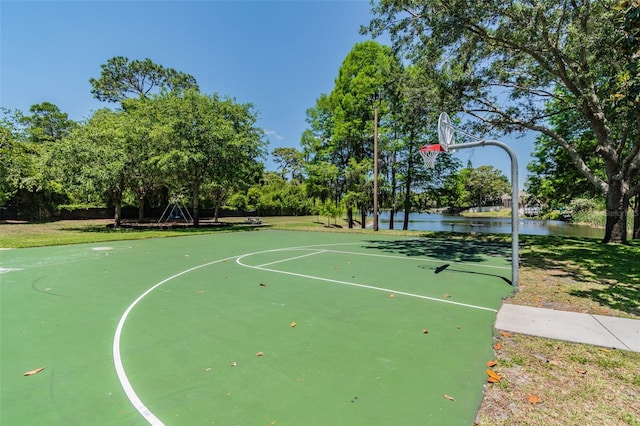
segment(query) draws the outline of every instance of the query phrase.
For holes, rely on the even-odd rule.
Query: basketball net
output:
[[[419,152],[424,162],[424,166],[427,168],[434,168],[439,154],[445,150],[440,144],[433,144],[431,145],[426,145],[419,148]]]

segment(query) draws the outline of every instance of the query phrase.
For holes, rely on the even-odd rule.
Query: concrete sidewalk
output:
[[[560,340],[582,343],[611,348],[640,352],[640,320],[629,319],[562,311],[509,304],[503,304],[497,315],[495,327],[501,330]]]

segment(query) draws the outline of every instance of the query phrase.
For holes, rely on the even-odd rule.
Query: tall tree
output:
[[[0,149],[5,152],[1,160],[3,169],[0,175],[0,183],[3,193],[0,197],[4,204],[10,204],[16,207],[19,213],[29,217],[44,218],[49,217],[57,207],[67,201],[67,197],[59,182],[55,180],[51,169],[47,164],[49,152],[54,150],[59,140],[67,135],[77,124],[68,118],[67,114],[60,111],[56,105],[47,102],[31,106],[29,116],[19,111],[2,110],[3,145]]]
[[[195,226],[199,226],[200,204],[201,192],[205,184],[216,183],[222,185],[241,184],[244,180],[246,188],[251,185],[255,176],[261,174],[262,166],[258,160],[264,156],[264,132],[256,126],[257,116],[251,104],[240,104],[231,99],[221,98],[218,94],[204,95],[192,89],[182,94],[169,93],[158,96],[157,101],[162,103],[166,119],[165,123],[171,131],[163,154],[159,155],[158,164],[166,173],[174,175],[174,190],[186,189],[191,197]]]
[[[179,93],[189,90],[198,90],[198,86],[195,78],[189,74],[156,64],[147,58],[143,60],[130,60],[126,57],[118,56],[108,60],[106,64],[101,65],[101,73],[98,79],[93,78],[89,79],[92,86],[91,92],[98,100],[110,102],[120,102],[123,108],[139,114],[138,121],[144,121],[145,113],[148,119],[149,114],[156,114],[153,126],[149,123],[136,125],[136,120],[130,121],[131,126],[127,136],[132,137],[136,135],[142,139],[131,146],[142,147],[149,144],[151,136],[150,129],[157,126],[167,118],[158,117],[159,112],[153,110],[158,104],[140,104],[136,106],[130,102],[127,106],[127,100],[134,98],[143,101],[159,94],[172,92]],[[131,182],[131,188],[137,196],[139,211],[139,220],[143,219],[145,200],[147,195],[155,184],[149,179],[153,162],[146,162],[145,158],[150,160],[151,152],[141,149],[136,152],[141,158],[131,163],[133,169],[128,177]]]
[[[601,197],[602,195],[575,166],[567,151],[557,144],[554,140],[543,134],[536,138],[534,146],[533,161],[528,164],[529,175],[527,189],[528,193],[552,208],[557,208],[570,203],[573,198],[586,198]],[[591,130],[580,114],[573,110],[555,111],[549,119],[550,124],[556,132],[566,139],[574,142],[575,148],[593,172],[599,175],[602,179],[606,178],[601,157],[596,152],[597,141]],[[546,107],[549,111],[562,107],[552,102]]]
[[[303,153],[294,148],[286,147],[278,147],[273,150],[272,154],[274,161],[281,169],[281,176],[285,179],[286,174],[290,173],[290,179],[294,180],[302,178],[300,174],[304,166],[304,157]]]
[[[616,104],[612,100],[618,97],[628,99],[631,86],[622,84],[619,78],[630,67],[637,69],[637,50],[625,55],[622,43],[624,31],[629,28],[616,20],[615,2],[586,0],[527,2],[518,0],[513,2],[469,0],[427,0],[417,3],[411,0],[382,0],[373,7],[375,16],[367,29],[376,35],[389,30],[396,49],[409,52],[411,59],[444,51],[440,59],[443,69],[457,69],[459,77],[449,82],[447,90],[459,94],[465,111],[491,129],[505,131],[527,129],[543,133],[565,150],[580,172],[605,195],[608,212],[604,242],[627,242],[626,217],[630,198],[640,192],[640,184],[634,183],[640,169],[640,109]],[[602,160],[606,174],[604,179],[591,169],[576,147],[575,141],[567,139],[550,127],[545,105],[552,100],[567,110],[574,110],[582,116],[591,129],[597,141],[596,151]]]
[[[510,193],[510,186],[507,178],[498,170],[491,166],[482,166],[472,169],[467,169],[469,172],[465,185],[472,203],[479,207],[485,206],[489,203],[494,204],[499,201],[501,196],[506,193]]]
[[[24,126],[29,141],[34,142],[42,143],[59,141],[61,139],[69,135],[72,129],[76,127],[77,123],[69,119],[68,114],[61,111],[58,106],[49,102],[43,102],[43,103],[32,105],[28,111],[32,114],[22,116],[20,120]]]
[[[89,80],[92,86],[91,92],[98,100],[110,102],[119,102],[133,95],[133,97],[148,97],[153,94],[164,91],[181,91],[189,89],[198,89],[197,83],[194,77],[188,74],[156,64],[149,59],[130,61],[127,57],[117,56],[108,60],[106,64],[101,65],[102,70],[99,79],[92,78]]]
[[[122,107],[127,119],[124,123],[125,127],[124,135],[127,147],[126,168],[126,186],[136,197],[138,204],[138,221],[143,222],[147,198],[154,192],[166,188],[166,180],[158,166],[158,159],[162,154],[162,150],[170,136],[170,129],[164,124],[170,120],[155,99],[139,98],[122,100]]]
[[[412,210],[411,193],[414,188],[419,188],[423,191],[431,192],[432,198],[437,198],[436,193],[440,191],[448,175],[455,172],[458,167],[458,162],[448,154],[440,154],[434,168],[425,168],[418,151],[421,146],[438,143],[436,130],[433,124],[442,110],[448,110],[452,100],[437,90],[437,76],[432,68],[435,64],[431,58],[420,58],[420,66],[414,65],[406,67],[398,77],[397,91],[392,102],[392,111],[394,126],[398,127],[394,152],[398,155],[395,169],[400,175],[400,181],[403,186],[403,208],[404,212],[403,229],[408,229],[409,221],[409,215]]]
[[[129,154],[132,150],[128,142],[132,141],[127,135],[127,122],[129,118],[125,112],[121,111],[116,112],[106,109],[97,111],[86,124],[73,131],[71,135],[58,145],[52,153],[52,160],[57,169],[63,173],[63,178],[67,186],[78,192],[106,194],[115,207],[114,227],[120,227],[122,217],[121,212],[124,192],[126,188],[129,161]]]
[[[390,76],[400,64],[390,48],[373,41],[366,41],[355,45],[342,63],[335,81],[335,85],[330,95],[322,95],[318,100],[315,108],[307,112],[308,118],[313,137],[306,137],[303,142],[312,162],[327,161],[338,166],[342,180],[340,194],[356,190],[350,187],[350,183],[359,182],[359,178],[346,180],[345,175],[350,159],[359,164],[364,160],[373,157],[374,102],[378,102],[379,111],[381,115],[386,112],[385,99],[390,91]],[[358,200],[362,226],[365,227],[367,208],[371,205]],[[354,204],[349,204],[347,208],[347,216],[349,227],[353,227]]]

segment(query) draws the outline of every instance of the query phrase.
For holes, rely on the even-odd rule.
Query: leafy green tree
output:
[[[551,208],[556,208],[568,205],[573,198],[588,197],[602,197],[602,195],[575,166],[567,151],[546,135],[540,135],[535,141],[533,156],[533,160],[527,167],[530,173],[527,184],[527,191],[537,199],[543,202]],[[567,110],[554,112],[550,120],[551,127],[566,139],[574,141],[575,148],[590,168],[602,178],[606,178],[601,157],[596,153],[597,142],[593,133],[580,114]],[[561,107],[550,102],[548,110],[557,109]]]
[[[398,157],[394,159],[394,170],[403,189],[403,229],[408,229],[410,212],[414,209],[411,192],[418,187],[421,192],[427,192],[431,198],[437,198],[446,177],[456,169],[458,162],[448,154],[440,154],[433,170],[425,167],[418,151],[421,146],[438,143],[436,129],[434,125],[441,111],[450,109],[451,100],[438,89],[438,75],[432,69],[435,64],[430,57],[424,57],[404,69],[397,77],[396,91],[393,97],[391,112],[395,134],[394,154]],[[395,186],[395,180],[392,176],[392,185]]]
[[[86,124],[73,131],[71,135],[59,144],[53,152],[51,161],[55,168],[62,173],[65,184],[77,194],[87,194],[90,198],[94,194],[105,194],[115,207],[114,227],[120,227],[122,217],[121,212],[124,192],[126,188],[129,161],[130,143],[131,139],[127,137],[128,117],[124,111],[115,112],[107,109],[103,109],[95,112]]]
[[[492,166],[482,166],[472,169],[465,169],[470,171],[464,183],[466,189],[469,195],[469,201],[479,207],[489,204],[495,204],[499,203],[501,196],[506,193],[510,193],[511,187],[506,176]]]
[[[325,200],[320,206],[319,210],[319,214],[327,218],[327,227],[331,225],[329,220],[333,219],[335,225],[337,223],[337,219],[344,213],[344,209],[342,205],[332,200]]]
[[[631,68],[637,69],[636,49],[626,53],[622,43],[633,26],[638,4],[623,14],[621,23],[611,1],[582,0],[577,2],[506,2],[425,0],[417,3],[411,0],[382,0],[373,7],[375,15],[367,30],[376,35],[389,30],[396,49],[407,52],[410,59],[426,56],[438,58],[442,70],[456,70],[446,90],[459,95],[463,111],[495,131],[511,131],[532,130],[544,134],[565,150],[579,171],[605,196],[607,209],[605,242],[627,242],[626,213],[630,198],[640,192],[640,186],[635,180],[640,170],[640,144],[638,140],[640,109],[612,102],[624,87],[618,78]],[[604,165],[605,179],[598,176],[581,155],[574,140],[567,140],[551,126],[545,106],[553,100],[564,110],[571,110],[581,115],[592,131],[597,143],[596,150]]]
[[[251,188],[250,197],[256,200],[255,205],[260,214],[275,215],[303,215],[308,214],[311,210],[311,203],[307,198],[305,194],[305,186],[296,181],[288,181],[276,172],[267,172],[263,174],[260,183]]]
[[[469,180],[469,176],[471,172],[471,168],[464,168],[457,173],[451,174],[445,180],[441,193],[442,203],[454,211],[460,211],[464,209],[472,198],[465,183]]]
[[[337,202],[339,199],[339,170],[337,165],[326,162],[318,162],[316,163],[306,163],[305,168],[307,176],[305,184],[306,195],[315,201],[317,199],[322,203],[329,199]]]
[[[274,161],[281,169],[281,174],[283,178],[289,173],[291,181],[295,179],[300,180],[302,171],[304,166],[304,154],[296,149],[288,147],[278,147],[273,150],[272,154]]]
[[[156,64],[149,59],[130,61],[127,57],[118,56],[110,59],[101,66],[102,71],[98,79],[90,78],[93,96],[101,101],[114,102],[121,102],[122,108],[131,112],[130,128],[127,133],[128,137],[140,137],[140,141],[132,141],[131,146],[139,148],[132,156],[129,170],[127,186],[134,192],[138,201],[139,213],[139,220],[143,220],[145,200],[160,185],[158,177],[158,160],[152,158],[155,146],[158,141],[158,132],[150,129],[162,129],[161,124],[166,122],[167,117],[162,117],[162,112],[157,110],[158,103],[142,103],[156,95],[170,92],[181,93],[188,90],[198,90],[196,79],[188,74]],[[136,99],[140,101],[137,105],[132,101]]]
[[[11,197],[13,193],[12,187],[8,178],[11,172],[12,154],[14,152],[13,147],[14,141],[10,130],[3,126],[0,126],[0,208],[6,205],[7,202]]]
[[[130,61],[127,57],[117,56],[108,60],[106,64],[101,65],[101,73],[98,79],[93,78],[89,80],[92,86],[91,92],[97,100],[111,102],[119,102],[129,97],[148,97],[155,93],[166,91],[183,91],[189,89],[199,89],[194,77],[188,74],[156,64],[149,59]]]
[[[77,123],[69,119],[67,114],[63,112],[54,104],[46,102],[30,106],[29,111],[32,115],[21,116],[20,121],[25,127],[28,141],[40,143],[52,142],[56,142],[69,135],[72,130],[77,126]]]
[[[384,115],[386,111],[385,99],[390,90],[389,86],[394,69],[401,65],[389,47],[370,41],[366,41],[355,45],[342,63],[335,81],[335,85],[330,95],[321,95],[316,103],[316,107],[306,112],[310,126],[310,133],[302,137],[306,155],[311,163],[328,162],[337,166],[340,174],[339,195],[358,191],[348,185],[352,182],[357,182],[361,179],[346,179],[344,175],[350,160],[360,163],[366,158],[371,159],[373,154],[374,101],[378,103],[380,114]],[[347,216],[349,227],[353,227],[353,215],[355,208],[359,208],[364,227],[367,209],[372,202],[364,203],[362,198],[358,198],[358,206],[347,202]]]
[[[347,210],[347,212],[357,207],[362,212],[361,217],[360,224],[363,229],[366,227],[366,212],[372,210],[373,192],[373,181],[370,172],[372,169],[372,160],[368,158],[357,161],[353,158],[350,158],[344,172],[347,191],[343,195],[342,200]]]
[[[195,226],[199,226],[200,200],[203,185],[214,183],[221,185],[237,184],[249,187],[262,169],[262,165],[258,160],[263,156],[266,143],[263,138],[264,134],[256,125],[257,119],[252,104],[238,104],[234,100],[221,98],[218,94],[207,95],[191,90],[181,94],[169,93],[158,96],[156,102],[161,103],[166,119],[164,123],[170,129],[163,152],[156,161],[167,177],[172,175],[172,186],[174,191],[186,190],[190,195]]]
[[[165,143],[170,136],[170,129],[164,124],[168,120],[158,102],[152,99],[141,98],[137,99],[127,99],[122,101],[123,112],[127,119],[123,121],[125,127],[124,134],[127,146],[126,171],[126,188],[134,194],[138,204],[138,221],[142,223],[144,219],[145,207],[147,198],[156,191],[166,187],[166,183],[158,162],[160,156]]]
[[[57,106],[49,103],[44,103],[30,107],[31,115],[26,115],[19,111],[2,110],[2,125],[3,141],[0,150],[2,154],[0,170],[1,205],[12,205],[18,209],[18,213],[28,217],[43,219],[53,214],[58,205],[67,201],[67,195],[61,185],[55,179],[47,161],[50,151],[54,149],[57,142],[77,125],[68,118],[67,114],[61,112]]]

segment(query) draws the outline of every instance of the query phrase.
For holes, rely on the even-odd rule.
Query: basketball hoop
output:
[[[424,164],[426,168],[434,168],[438,156],[440,152],[444,152],[444,148],[439,144],[434,144],[430,145],[426,145],[419,148],[419,152],[422,158],[423,158]]]
[[[439,117],[438,122],[438,136],[440,145],[447,151],[449,152],[450,146],[454,144],[454,132],[455,128],[452,126],[450,118],[446,112],[442,112]]]

